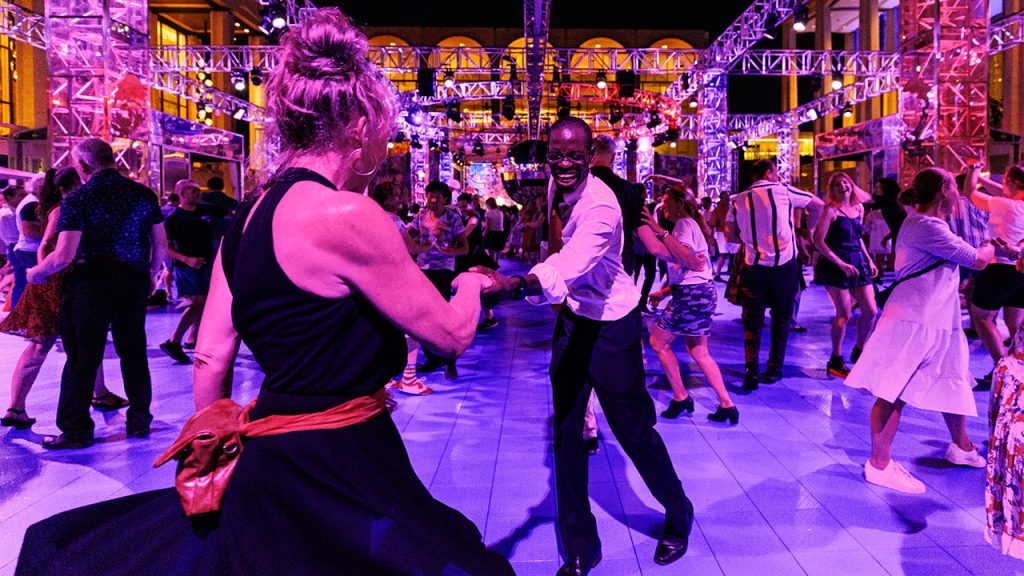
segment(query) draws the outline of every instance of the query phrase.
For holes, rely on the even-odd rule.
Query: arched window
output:
[[[388,35],[379,35],[368,39],[369,46],[380,47],[409,46],[408,42],[401,38],[393,35]]]

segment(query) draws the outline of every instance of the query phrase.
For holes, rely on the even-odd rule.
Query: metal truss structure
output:
[[[447,102],[452,100],[467,101],[490,100],[503,98],[508,95],[515,95],[519,93],[514,83],[503,81],[496,81],[492,82],[457,82],[451,88],[440,85],[435,88],[435,95],[431,97],[419,96],[415,91],[406,93],[421,105],[429,105]]]
[[[800,76],[837,74],[845,76],[868,77],[892,73],[899,70],[899,54],[876,51],[831,51],[809,50],[753,50],[741,55],[731,70],[730,74],[773,76]]]
[[[256,69],[268,71],[276,65],[278,48],[274,46],[243,46],[163,45],[148,49],[151,61],[151,70],[161,72],[193,73],[198,72],[219,72],[228,73],[238,70],[250,71]]]
[[[716,197],[722,192],[732,192],[733,156],[728,146],[727,77],[721,70],[709,71],[709,78],[702,81],[703,85],[698,95],[697,133],[698,147],[697,173],[698,195]]]
[[[111,142],[115,150],[118,167],[133,177],[149,182],[150,95],[145,85],[149,59],[136,49],[148,44],[148,6],[146,2],[123,2],[115,0],[48,0],[45,21],[50,90],[49,127],[52,166],[58,167],[68,165],[71,149],[81,140],[91,137],[101,137]]]
[[[6,0],[0,0],[0,35],[6,35],[40,49],[47,49],[47,43],[45,32],[45,22],[44,17]]]
[[[755,115],[744,117],[743,121],[731,122],[731,128],[740,130],[728,138],[735,146],[749,140],[767,137],[798,126],[842,109],[846,105],[855,105],[899,88],[899,76],[894,73],[879,77],[867,78],[855,83],[845,86],[840,90],[829,93],[820,98],[778,115]]]
[[[245,113],[242,119],[258,124],[264,124],[266,120],[266,113],[265,109],[252,103],[245,99],[208,87],[204,84],[188,76],[175,72],[154,70],[150,70],[149,79],[149,84],[151,88],[169,93],[202,106],[211,106],[217,113],[232,114],[239,109],[243,109]]]
[[[904,140],[902,162],[905,185],[917,169],[938,164],[954,173],[965,172],[970,161],[985,158],[988,133],[988,47],[987,0],[901,0],[900,10],[901,18],[901,111],[908,133]]]
[[[540,115],[544,90],[544,68],[550,20],[550,0],[524,0],[524,31],[526,58],[526,90],[528,129],[528,133],[531,139],[540,139]]]
[[[1024,11],[992,24],[989,30],[989,54],[993,54],[1024,45]]]
[[[686,100],[714,78],[712,73],[723,73],[730,69],[737,60],[758,42],[763,39],[767,31],[787,19],[804,0],[755,0],[730,26],[703,51],[693,67],[682,74],[667,88],[666,94],[678,101]]]

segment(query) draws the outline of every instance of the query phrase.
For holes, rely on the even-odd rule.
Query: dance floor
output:
[[[784,380],[748,396],[735,396],[742,417],[738,427],[722,427],[704,419],[717,403],[694,364],[685,376],[698,405],[696,414],[673,421],[659,418],[658,426],[697,513],[688,556],[666,568],[651,561],[663,514],[603,421],[601,451],[590,460],[591,497],[603,543],[603,560],[594,575],[909,575],[1024,574],[1024,563],[1001,556],[984,542],[984,470],[950,467],[942,457],[949,438],[940,415],[907,409],[893,452],[929,489],[923,496],[903,495],[864,483],[861,469],[869,453],[868,415],[873,399],[825,376],[831,307],[823,290],[814,286],[805,294],[799,319],[810,331],[792,335]],[[546,373],[553,314],[549,308],[516,303],[498,308],[499,325],[480,335],[459,365],[460,378],[447,382],[439,373],[429,376],[436,393],[425,397],[400,396],[395,417],[419,476],[437,498],[467,514],[479,527],[488,544],[510,558],[519,575],[553,575],[560,563],[556,540],[550,392]],[[57,433],[54,420],[63,354],[49,358],[29,399],[29,412],[40,420],[32,431],[3,430],[0,454],[0,575],[12,575],[23,534],[29,525],[59,511],[109,498],[172,485],[174,468],[152,469],[152,461],[173,439],[192,410],[191,367],[172,364],[155,346],[169,334],[178,316],[171,309],[150,314],[148,328],[156,421],[151,438],[125,440],[123,412],[95,413],[98,443],[87,450],[51,453],[40,449],[41,434]],[[735,392],[742,376],[742,334],[737,307],[721,303],[711,347]],[[235,399],[248,401],[258,390],[260,376],[252,357],[243,351],[236,374]],[[660,412],[672,397],[655,355],[646,350],[648,386]],[[0,374],[7,379],[23,344],[16,338],[0,335]],[[980,416],[969,421],[970,436],[979,444],[985,440],[987,393],[975,394]],[[970,359],[976,376],[991,369],[988,357],[974,340]],[[118,362],[109,346],[105,367],[112,389],[121,392]],[[680,344],[680,359],[689,362]]]

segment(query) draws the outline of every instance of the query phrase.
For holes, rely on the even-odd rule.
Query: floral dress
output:
[[[1024,498],[1021,493],[1024,482],[1024,330],[1018,330],[1009,351],[998,363],[994,372],[989,421],[993,431],[988,455],[986,496],[987,525],[986,540],[1005,554],[1024,560]]]

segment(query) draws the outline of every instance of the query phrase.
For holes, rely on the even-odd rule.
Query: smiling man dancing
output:
[[[529,294],[532,303],[553,305],[559,310],[553,340],[550,373],[553,389],[555,434],[555,466],[560,531],[567,558],[557,575],[586,575],[600,560],[600,542],[588,495],[588,452],[581,433],[590,391],[595,390],[610,427],[653,495],[666,509],[666,527],[655,552],[655,563],[669,564],[685,554],[694,511],[682,487],[660,435],[655,430],[655,407],[646,389],[641,344],[642,332],[638,290],[622,267],[623,224],[621,210],[612,190],[589,172],[593,152],[591,128],[581,119],[567,116],[551,126],[547,159],[553,180],[548,192],[550,256],[526,275],[507,278],[493,271],[477,269],[490,275],[495,283],[487,292],[505,299]]]

